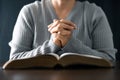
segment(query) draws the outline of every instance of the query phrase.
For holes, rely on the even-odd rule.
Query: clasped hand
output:
[[[77,29],[76,28],[76,25],[70,21],[65,20],[61,19],[62,20],[55,20],[57,19],[53,20],[53,24],[52,22],[48,27],[48,30],[51,34],[53,37],[52,39],[55,44],[60,47],[64,47],[67,43],[71,37],[72,35],[73,30]]]

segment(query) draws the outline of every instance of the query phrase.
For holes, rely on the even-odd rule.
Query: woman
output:
[[[13,37],[10,43],[9,44],[11,48],[10,59],[10,60],[26,58],[38,55],[42,55],[52,53],[61,54],[66,52],[70,52],[75,53],[92,55],[101,57],[110,60],[115,60],[115,57],[116,49],[114,49],[113,41],[112,37],[112,33],[109,25],[105,15],[101,8],[97,6],[86,1],[82,2],[74,0],[42,0],[41,2],[39,1],[26,5],[21,10],[16,23],[13,33]]]

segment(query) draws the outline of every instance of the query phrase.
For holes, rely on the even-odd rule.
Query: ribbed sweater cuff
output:
[[[61,50],[61,48],[55,44],[52,40],[51,38],[48,43],[48,45],[51,49],[51,52],[56,53]]]

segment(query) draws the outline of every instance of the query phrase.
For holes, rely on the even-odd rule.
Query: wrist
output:
[[[61,41],[55,38],[53,40],[54,44],[58,45],[56,46],[62,47]]]

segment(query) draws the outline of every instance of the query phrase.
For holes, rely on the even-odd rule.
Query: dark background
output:
[[[7,61],[9,57],[10,47],[8,46],[8,42],[10,41],[12,37],[12,33],[14,26],[15,23],[19,12],[20,10],[23,6],[23,5],[36,1],[34,0],[0,0],[0,62]],[[88,0],[88,1],[96,3],[97,5],[102,7],[102,8],[106,14],[112,30],[114,36],[114,40],[115,48],[117,48],[118,49],[118,53],[116,55],[117,60],[120,60],[120,56],[119,52],[120,48],[120,4],[119,0],[118,1],[116,0]],[[85,0],[80,0],[83,1]]]

